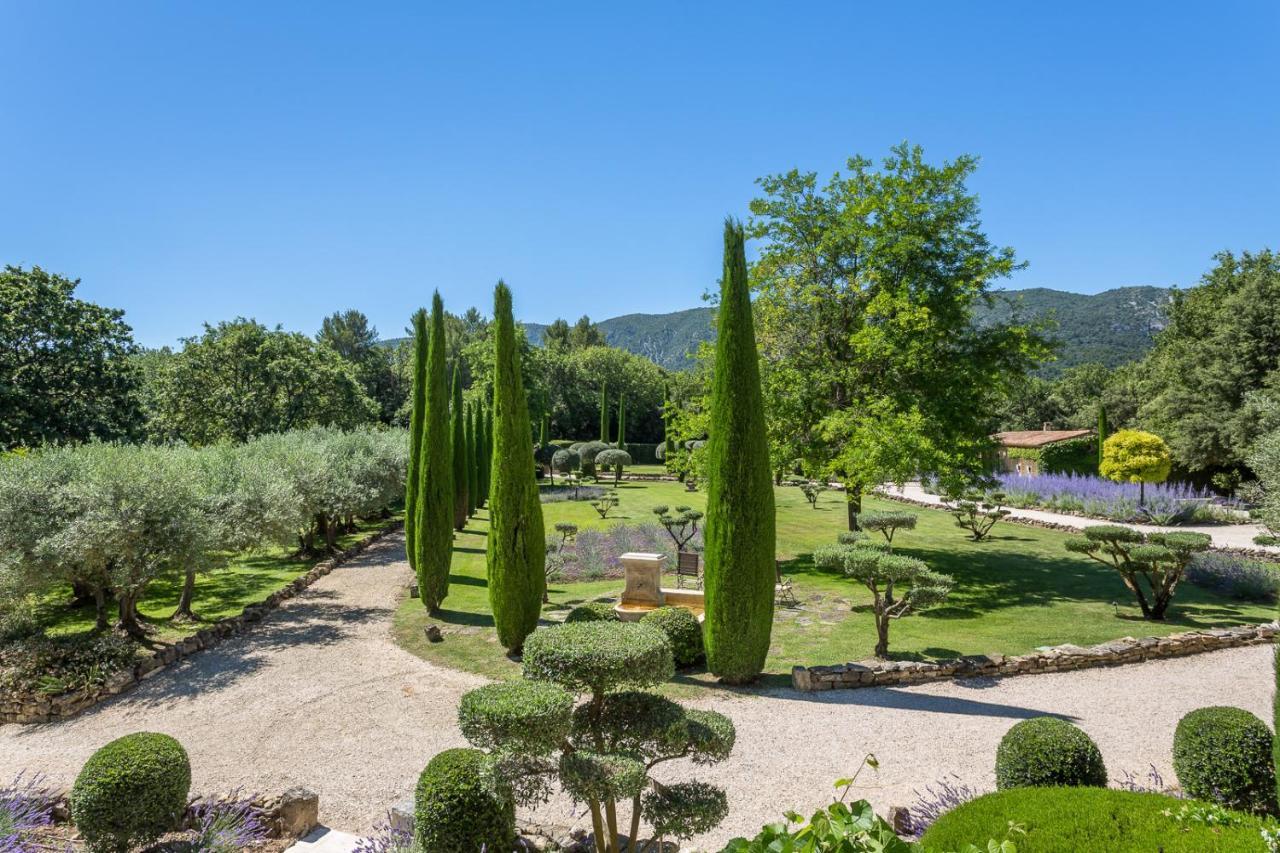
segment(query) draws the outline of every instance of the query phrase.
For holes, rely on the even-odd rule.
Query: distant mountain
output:
[[[663,314],[630,314],[597,322],[608,344],[641,355],[670,370],[682,370],[693,366],[688,354],[696,351],[699,344],[714,337],[711,308],[704,307]],[[524,323],[530,342],[541,344],[546,325],[533,323]]]
[[[1165,326],[1170,298],[1170,288],[1141,286],[1117,288],[1089,296],[1045,288],[998,292],[994,306],[978,311],[978,323],[1000,322],[1016,315],[1026,319],[1050,318],[1059,324],[1052,335],[1059,343],[1058,360],[1046,363],[1038,372],[1049,378],[1070,367],[1094,361],[1110,367],[1140,359],[1151,347],[1155,334]],[[609,344],[644,356],[666,369],[679,370],[693,366],[689,354],[695,352],[701,342],[713,339],[712,308],[702,307],[664,314],[630,314],[597,322]],[[546,324],[524,323],[530,342],[541,344]]]
[[[1170,288],[1139,286],[1118,288],[1091,295],[1079,294],[1044,288],[1000,292],[995,305],[979,313],[979,323],[1006,320],[1015,315],[1025,318],[1046,318],[1056,321],[1057,327],[1051,334],[1059,343],[1058,359],[1044,364],[1038,372],[1043,376],[1052,377],[1071,367],[1088,362],[1096,362],[1111,367],[1140,359],[1151,348],[1155,336],[1166,324],[1171,295]]]

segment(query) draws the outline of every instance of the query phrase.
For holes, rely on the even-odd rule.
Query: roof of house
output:
[[[1089,429],[1078,429],[1076,430],[1036,430],[999,432],[992,436],[997,443],[1005,447],[1028,448],[1036,448],[1063,441],[1089,436],[1094,432]]]

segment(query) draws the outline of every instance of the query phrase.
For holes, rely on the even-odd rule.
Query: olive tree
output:
[[[883,511],[858,514],[857,519],[858,526],[862,530],[881,533],[891,549],[894,537],[899,530],[907,530],[914,529],[918,521],[917,514],[902,511]]]
[[[687,544],[697,535],[699,528],[699,523],[704,517],[704,513],[685,505],[676,506],[673,513],[667,505],[659,505],[652,508],[652,512],[657,516],[660,524],[664,527],[675,544],[677,552],[684,551]]]
[[[1067,550],[1082,554],[1117,571],[1126,586],[1134,595],[1145,619],[1162,621],[1188,564],[1196,553],[1207,551],[1211,543],[1211,537],[1205,534],[1186,532],[1161,532],[1147,533],[1120,525],[1099,525],[1084,529],[1081,536],[1071,538],[1065,543]]]
[[[874,654],[879,658],[887,658],[890,627],[892,620],[904,617],[945,600],[954,585],[954,579],[950,576],[933,571],[920,559],[888,553],[870,545],[865,539],[818,550],[814,555],[815,563],[819,568],[838,569],[846,576],[864,585],[872,594],[872,606],[877,632]]]
[[[462,734],[475,746],[489,751],[506,789],[520,801],[538,801],[555,781],[591,814],[596,853],[637,853],[642,819],[660,836],[686,837],[715,828],[727,814],[727,800],[722,790],[699,782],[662,784],[651,776],[656,765],[682,759],[708,766],[729,757],[736,733],[728,717],[713,711],[687,709],[670,699],[644,690],[668,680],[675,673],[672,649],[666,636],[655,628],[634,623],[587,622],[540,629],[526,640],[523,661],[525,681],[484,686],[464,695],[458,712]],[[630,826],[625,845],[620,830],[620,805],[630,802]]]
[[[945,498],[947,507],[955,519],[957,526],[970,532],[970,538],[976,542],[982,541],[988,537],[995,524],[1010,515],[1010,511],[1003,508],[1005,496],[1002,492],[985,493],[975,490],[950,494]]]

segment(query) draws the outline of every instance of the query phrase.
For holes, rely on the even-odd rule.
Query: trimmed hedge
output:
[[[441,752],[430,761],[420,777],[415,794],[415,836],[422,849],[436,853],[473,853],[480,850],[511,851],[516,843],[514,805],[510,796],[497,788],[490,758],[478,750],[458,748]]]
[[[1061,853],[1065,851],[1104,851],[1111,853],[1242,853],[1264,850],[1259,834],[1262,822],[1251,815],[1230,811],[1231,825],[1223,826],[1189,820],[1179,821],[1163,812],[1179,813],[1184,806],[1195,808],[1204,805],[1163,795],[1091,787],[1083,788],[1020,788],[987,794],[943,814],[925,833],[921,840],[925,851],[961,850],[976,842],[986,849],[986,839],[1011,839],[1020,853]],[[1025,834],[1008,835],[1010,822],[1023,826]]]
[[[1230,807],[1257,812],[1274,812],[1276,808],[1275,772],[1272,763],[1272,734],[1264,722],[1248,711],[1236,707],[1214,706],[1194,710],[1182,718],[1175,731],[1173,749],[1173,765],[1180,785],[1190,796],[1219,802]]]
[[[564,620],[566,624],[593,622],[615,622],[620,621],[613,603],[605,602],[590,602],[578,605],[571,609]]]
[[[666,681],[675,673],[670,643],[661,631],[646,625],[618,622],[589,622],[539,629],[527,639],[523,657],[524,674],[528,678],[556,683],[569,690],[602,694],[621,686],[646,687]]]
[[[135,846],[147,844],[176,828],[186,808],[191,780],[189,757],[176,739],[162,734],[141,732],[124,736],[103,746],[88,759],[76,779],[70,795],[71,816],[90,851],[105,853],[124,853]]]
[[[675,606],[665,606],[654,609],[640,618],[640,623],[654,627],[663,632],[667,637],[672,647],[674,662],[677,668],[690,667],[698,663],[704,656],[704,648],[702,627],[693,612],[686,608]]]
[[[1037,717],[1016,724],[1003,737],[997,750],[995,771],[998,789],[1053,786],[1087,786],[1106,787],[1108,779],[1102,757],[1096,745],[1088,735],[1074,725],[1054,717]]]

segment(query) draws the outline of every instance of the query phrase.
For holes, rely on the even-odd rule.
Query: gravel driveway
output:
[[[53,783],[68,784],[91,751],[116,736],[143,729],[169,733],[184,743],[192,758],[195,791],[280,790],[299,783],[320,792],[323,822],[338,829],[365,831],[394,803],[410,792],[421,768],[439,750],[464,744],[454,722],[458,697],[483,679],[430,664],[396,648],[390,637],[390,617],[411,573],[403,559],[403,539],[398,535],[386,538],[285,604],[254,630],[195,656],[130,692],[67,722],[36,726],[0,725],[0,780],[25,769],[45,771]],[[993,752],[1003,732],[1020,719],[1046,713],[1060,715],[1084,727],[1098,742],[1114,778],[1124,769],[1144,773],[1151,762],[1171,781],[1170,752],[1173,728],[1182,713],[1209,704],[1236,704],[1268,719],[1271,695],[1270,648],[1254,647],[1126,667],[1004,679],[808,694],[786,690],[724,694],[700,704],[726,712],[737,724],[738,740],[733,758],[719,767],[697,768],[696,776],[728,787],[731,817],[706,845],[754,830],[789,807],[807,812],[828,800],[833,779],[850,774],[867,751],[876,753],[882,765],[878,776],[865,776],[859,792],[881,807],[911,803],[911,790],[951,772],[979,788],[993,788]],[[571,805],[557,800],[540,809],[538,817],[571,824]],[[672,779],[692,771],[676,765],[665,775]]]

